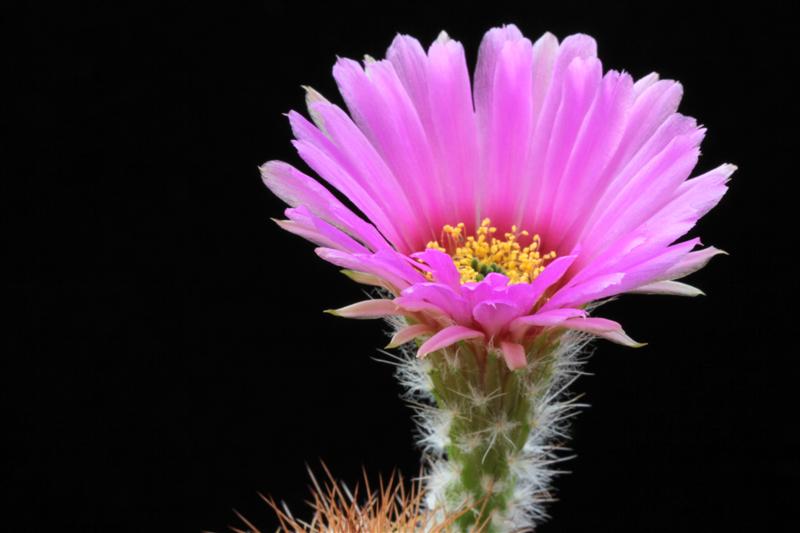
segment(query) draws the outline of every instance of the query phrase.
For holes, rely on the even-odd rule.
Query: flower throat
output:
[[[556,256],[554,250],[544,254],[540,253],[541,239],[537,233],[532,236],[530,244],[523,247],[519,242],[519,237],[528,237],[529,233],[525,230],[519,231],[516,225],[511,227],[511,231],[504,234],[504,239],[496,239],[497,228],[492,226],[489,218],[484,218],[477,230],[475,236],[464,236],[465,224],[460,222],[455,226],[445,225],[442,230],[440,241],[430,241],[425,248],[438,250],[450,254],[461,276],[461,283],[482,281],[488,274],[495,272],[508,276],[509,284],[528,283],[534,280]]]

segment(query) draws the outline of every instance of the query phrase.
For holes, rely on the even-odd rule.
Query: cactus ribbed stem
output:
[[[481,342],[463,341],[427,356],[424,361],[408,359],[398,374],[419,410],[420,440],[430,464],[427,488],[428,506],[450,512],[470,508],[457,522],[461,532],[503,533],[533,526],[546,516],[543,504],[551,499],[549,485],[553,475],[552,464],[561,459],[556,453],[563,449],[566,420],[578,405],[563,398],[562,392],[578,372],[579,356],[588,339],[572,334],[555,333],[538,337],[526,347],[528,363],[523,369],[509,370],[501,354]],[[427,399],[431,406],[420,406],[419,399]]]

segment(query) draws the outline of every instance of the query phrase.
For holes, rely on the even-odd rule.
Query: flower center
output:
[[[530,235],[526,230],[519,231],[516,226],[511,226],[511,231],[504,234],[504,239],[496,238],[497,228],[491,226],[490,218],[484,218],[474,236],[464,236],[465,223],[460,223],[455,226],[445,225],[439,241],[430,241],[425,248],[439,250],[450,254],[461,276],[461,283],[483,280],[486,275],[496,272],[509,277],[509,284],[532,282],[545,268],[548,262],[557,256],[553,250],[545,254],[540,253],[541,240],[537,233],[530,238],[530,243],[523,247],[519,242],[520,238],[527,239]]]

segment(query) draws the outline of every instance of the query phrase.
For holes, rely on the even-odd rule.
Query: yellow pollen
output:
[[[455,226],[444,225],[440,241],[430,241],[425,248],[439,250],[450,254],[461,275],[461,283],[483,280],[486,275],[493,272],[501,273],[509,278],[509,284],[528,283],[534,280],[556,256],[554,250],[544,254],[540,252],[541,241],[538,233],[532,236],[528,245],[523,247],[518,241],[520,237],[530,237],[529,233],[512,225],[511,231],[504,234],[504,239],[496,239],[497,228],[492,226],[489,218],[484,218],[477,230],[475,236],[465,236],[465,223],[460,223]]]

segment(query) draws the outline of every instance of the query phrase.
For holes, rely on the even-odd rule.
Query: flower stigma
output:
[[[440,240],[429,242],[425,248],[438,250],[450,254],[460,274],[460,283],[480,282],[489,274],[495,272],[505,275],[509,280],[509,284],[528,283],[534,280],[556,256],[556,252],[552,251],[542,254],[540,250],[541,240],[537,233],[532,236],[529,244],[523,247],[519,242],[520,238],[530,237],[529,231],[521,230],[515,225],[511,227],[511,231],[504,234],[504,239],[496,238],[497,228],[492,226],[490,218],[484,218],[474,236],[465,236],[465,226],[463,222],[453,226],[448,224],[443,227]]]

